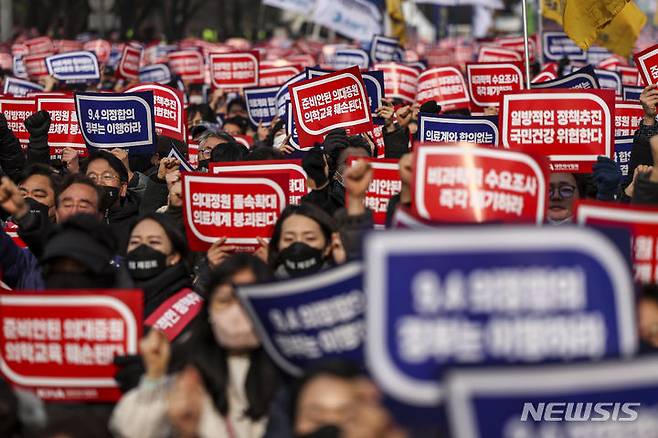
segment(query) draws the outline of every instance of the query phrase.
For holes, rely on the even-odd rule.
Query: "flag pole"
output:
[[[526,78],[526,88],[530,91],[530,68],[529,53],[528,30],[527,7],[526,0],[522,0],[522,15],[523,23],[524,45],[525,62]]]

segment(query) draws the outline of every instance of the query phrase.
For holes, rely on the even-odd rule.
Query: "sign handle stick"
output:
[[[537,0],[537,34],[536,32],[537,37],[535,41],[537,49],[536,53],[538,61],[541,64],[543,61],[543,11],[542,6],[543,0]]]
[[[524,45],[525,62],[526,76],[526,87],[529,91],[531,89],[530,82],[530,69],[529,54],[528,31],[527,8],[526,0],[522,0],[522,15],[523,23]]]

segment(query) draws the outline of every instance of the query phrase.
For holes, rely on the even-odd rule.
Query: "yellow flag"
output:
[[[612,19],[620,13],[629,0],[560,0],[562,4],[563,16],[562,22],[565,33],[582,49],[586,49],[592,45],[596,40],[599,32],[602,28],[612,21]]]
[[[386,4],[387,14],[390,20],[391,24],[392,35],[399,40],[401,45],[404,45],[406,41],[406,25],[402,9],[402,0],[386,0]]]
[[[618,15],[605,27],[599,32],[597,44],[607,48],[613,52],[624,57],[629,57],[632,53],[635,43],[647,21],[647,17],[641,9],[636,5],[633,0],[623,8],[622,12]]]
[[[556,22],[561,25],[562,21],[563,12],[562,7],[563,5],[561,0],[542,0],[541,8],[542,6],[542,15],[546,18]]]

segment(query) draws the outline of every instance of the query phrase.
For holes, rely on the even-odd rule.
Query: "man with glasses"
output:
[[[548,223],[554,225],[560,225],[573,222],[573,210],[574,202],[579,199],[581,195],[576,177],[570,173],[551,173],[550,177],[549,194],[549,200],[546,218]]]

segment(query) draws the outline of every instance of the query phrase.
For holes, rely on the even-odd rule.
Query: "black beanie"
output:
[[[302,159],[302,166],[308,177],[316,183],[316,187],[321,187],[327,183],[328,178],[325,172],[325,165],[326,165],[323,151],[320,146],[316,146],[306,152]]]

